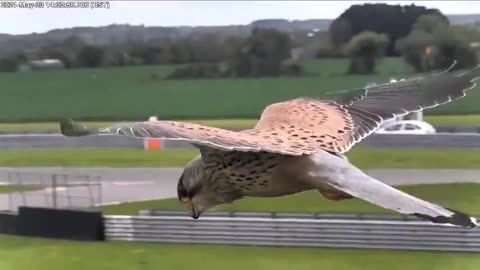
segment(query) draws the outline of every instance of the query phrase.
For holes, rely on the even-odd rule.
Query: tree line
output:
[[[126,43],[106,46],[91,45],[87,44],[80,38],[73,36],[58,43],[52,44],[33,53],[27,53],[21,52],[4,57],[0,61],[0,71],[16,71],[19,64],[25,63],[29,60],[40,59],[58,59],[62,61],[66,68],[93,68],[107,66],[165,65],[181,65],[168,77],[173,78],[240,77],[255,76],[274,76],[288,74],[299,74],[302,66],[287,62],[290,57],[290,52],[293,46],[291,35],[272,29],[253,29],[250,36],[244,38],[240,37],[224,37],[209,33],[193,37],[164,41],[155,40],[143,41],[134,40]]]
[[[475,66],[478,61],[478,53],[470,44],[474,41],[480,41],[480,29],[466,26],[452,26],[446,17],[439,10],[411,5],[407,6],[380,4],[353,5],[332,22],[329,31],[329,39],[324,42],[319,51],[319,57],[349,57],[351,61],[349,72],[361,74],[374,73],[377,61],[384,56],[400,56],[418,72],[430,71],[437,69],[444,69],[451,65],[455,59],[460,63],[455,68],[463,68]]]
[[[478,27],[452,26],[444,15],[437,10],[412,5],[406,6],[382,4],[353,5],[332,22],[327,34],[308,35],[304,33],[287,33],[265,28],[254,28],[247,37],[218,35],[214,33],[197,34],[189,37],[155,40],[132,40],[121,44],[93,45],[76,36],[72,36],[60,42],[54,43],[34,52],[21,52],[1,57],[0,62],[0,71],[16,71],[19,64],[36,59],[60,59],[67,68],[93,68],[107,66],[164,65],[180,65],[167,77],[171,79],[188,78],[250,77],[291,75],[297,76],[304,73],[302,66],[298,61],[292,58],[292,49],[302,46],[314,48],[316,58],[350,58],[349,73],[366,74],[374,73],[379,59],[386,56],[400,56],[418,72],[446,68],[455,60],[459,61],[458,68],[474,66],[478,61],[478,53],[470,44],[475,41],[480,41],[480,34]]]

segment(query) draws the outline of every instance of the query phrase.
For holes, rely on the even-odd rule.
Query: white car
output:
[[[383,125],[374,132],[380,134],[435,134],[436,132],[435,128],[429,124],[425,122],[416,120],[404,120],[400,121],[396,121]]]

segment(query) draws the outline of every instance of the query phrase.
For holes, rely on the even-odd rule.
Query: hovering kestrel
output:
[[[200,152],[185,168],[178,182],[178,198],[193,218],[198,218],[201,213],[216,205],[232,202],[243,197],[276,197],[311,190],[317,190],[330,200],[342,200],[354,197],[399,213],[416,216],[434,223],[440,223],[472,228],[476,226],[476,219],[465,214],[419,199],[372,178],[350,163],[344,155],[351,147],[376,130],[382,122],[401,115],[437,106],[465,96],[466,91],[475,87],[474,81],[480,77],[480,65],[473,69],[459,74],[448,71],[423,77],[418,77],[350,91],[336,92],[325,99],[299,98],[269,105],[264,110],[254,128],[241,131],[233,131],[190,123],[173,121],[140,122],[128,123],[93,130],[67,119],[61,122],[61,132],[67,136],[82,136],[98,134],[110,134],[131,136],[139,138],[155,138],[186,141],[198,148]]]

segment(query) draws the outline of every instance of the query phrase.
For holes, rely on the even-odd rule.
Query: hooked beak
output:
[[[198,219],[201,213],[201,211],[196,212],[195,209],[193,209],[192,214],[192,218],[194,219]]]

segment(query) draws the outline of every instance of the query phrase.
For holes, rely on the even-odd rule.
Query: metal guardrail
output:
[[[311,212],[313,213],[295,212],[256,212],[250,211],[246,212],[224,211],[212,211],[208,212],[202,213],[202,217],[229,217],[233,218],[237,217],[250,218],[286,218],[309,219],[331,219],[354,220],[359,220],[404,221],[424,221],[416,217],[404,215],[375,214],[361,213],[319,213]],[[158,210],[152,209],[150,210],[142,210],[138,211],[138,215],[143,216],[174,216],[185,217],[186,213],[181,211],[173,210]]]
[[[193,243],[272,246],[312,247],[359,248],[414,250],[480,252],[480,229],[467,229],[449,226],[432,224],[428,222],[416,220],[400,220],[386,216],[380,217],[376,219],[372,216],[366,219],[360,220],[354,219],[352,215],[337,216],[332,214],[321,216],[290,217],[284,216],[271,217],[253,216],[249,213],[242,216],[235,217],[210,215],[194,220],[189,217],[177,215],[143,216],[105,216],[105,229],[107,241],[129,241],[175,243]]]

